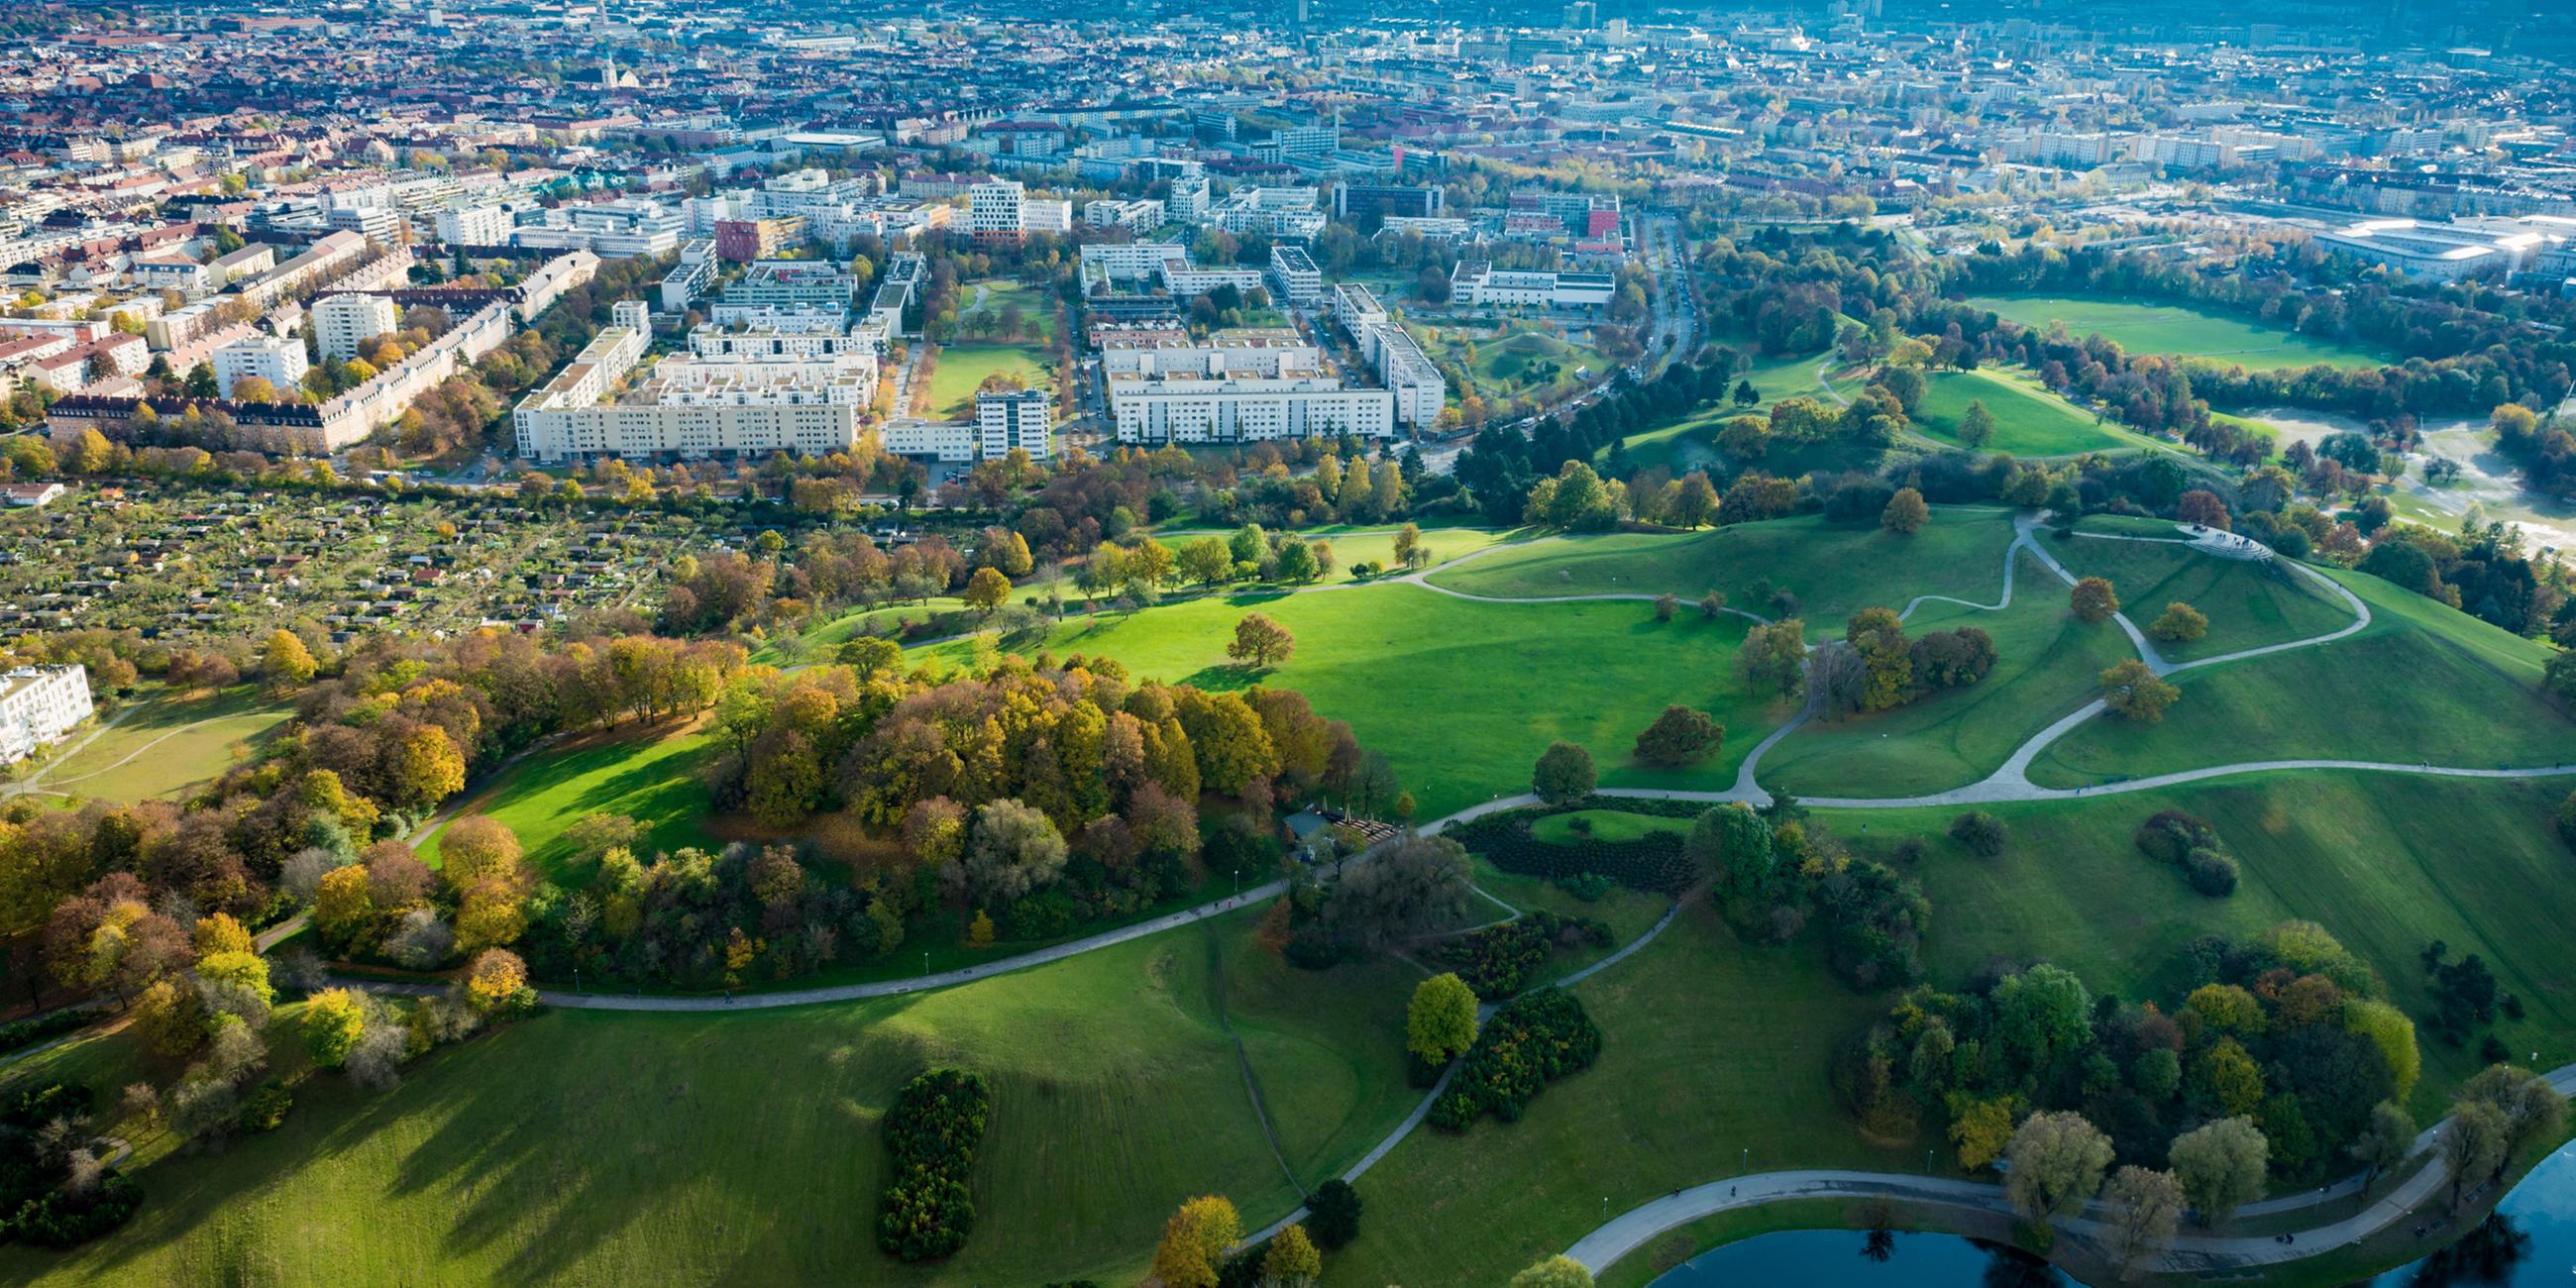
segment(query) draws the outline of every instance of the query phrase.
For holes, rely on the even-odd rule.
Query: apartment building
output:
[[[497,205],[467,205],[440,210],[434,217],[434,230],[440,242],[453,246],[507,246],[516,218],[504,207]]]
[[[93,714],[94,706],[85,667],[78,665],[18,668],[0,676],[0,764],[12,764],[57,741]]]
[[[845,310],[852,306],[859,280],[844,264],[815,260],[756,260],[722,292],[722,302],[727,306],[762,308],[793,307],[801,306]]]
[[[968,190],[968,231],[979,239],[1017,239],[1023,232],[1024,206],[1026,202],[1025,186],[1018,181],[997,179],[977,184]]]
[[[1096,199],[1084,205],[1084,222],[1090,226],[1098,228],[1125,228],[1139,232],[1149,231],[1160,226],[1165,216],[1165,203],[1151,200]]]
[[[1535,270],[1497,270],[1486,260],[1463,261],[1452,276],[1451,289],[1454,300],[1467,305],[1529,305],[1560,308],[1590,308],[1607,306],[1617,286],[1614,275],[1602,273],[1581,273]]]
[[[297,388],[310,365],[301,341],[261,334],[244,338],[215,350],[209,359],[220,391],[224,398],[235,398],[238,384],[253,378],[265,380],[275,389],[284,393]]]
[[[732,353],[674,355],[642,369],[648,338],[644,304],[631,301],[616,305],[618,325],[602,330],[567,369],[523,401],[513,414],[520,455],[549,463],[600,456],[695,459],[846,451],[857,443],[862,414],[874,398],[878,372],[874,352],[856,347],[821,355]]]
[[[319,352],[324,360],[346,361],[359,355],[363,341],[396,330],[399,313],[390,297],[369,294],[340,294],[325,297],[314,304],[310,313]]]
[[[1014,391],[987,391],[976,396],[976,458],[987,460],[1004,458],[1013,450],[1025,451],[1035,461],[1046,461],[1051,455],[1052,398],[1043,389],[1025,389]]]
[[[1351,389],[1328,377],[1313,375],[1211,378],[1178,374],[1166,376],[1112,378],[1108,384],[1117,440],[1127,444],[1202,443],[1228,444],[1318,436],[1391,437],[1395,430],[1394,396],[1386,389]]]
[[[1310,307],[1322,298],[1323,286],[1321,273],[1305,249],[1296,245],[1273,245],[1270,256],[1270,277],[1277,287],[1278,297],[1293,307]]]

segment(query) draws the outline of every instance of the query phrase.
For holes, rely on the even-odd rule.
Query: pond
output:
[[[1734,1285],[1795,1282],[1803,1288],[1877,1288],[1882,1285],[1915,1288],[2080,1288],[2078,1281],[2017,1250],[1950,1235],[1812,1230],[1772,1233],[1713,1249],[1655,1279],[1653,1288],[1723,1288]],[[2576,1274],[2576,1147],[2568,1147],[2549,1158],[2503,1199],[2493,1215],[2463,1238],[2414,1263],[2367,1280],[2367,1288],[2532,1288],[2538,1284],[2569,1285]]]

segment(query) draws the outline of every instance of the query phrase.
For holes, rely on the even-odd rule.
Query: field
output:
[[[2120,345],[2126,352],[2201,356],[2259,371],[2321,364],[2352,367],[2381,365],[2384,357],[2229,315],[2168,304],[2036,296],[1999,296],[1973,298],[1966,303],[2043,332],[2061,320],[2070,336],[2081,339],[2098,334]]]
[[[336,1075],[308,1081],[284,1128],[216,1154],[170,1155],[166,1136],[140,1139],[149,1200],[131,1229],[68,1256],[0,1248],[0,1278],[17,1283],[741,1283],[1026,1284],[1074,1274],[1132,1283],[1169,1208],[1192,1193],[1227,1192],[1259,1223],[1298,1201],[1254,1116],[1230,1021],[1301,1186],[1344,1168],[1411,1108],[1401,1057],[1402,1003],[1418,974],[1395,960],[1318,975],[1294,971],[1251,943],[1249,916],[1238,916],[1012,977],[916,998],[726,1015],[550,1013],[430,1056],[392,1093],[359,1093]],[[974,1067],[993,1082],[996,1107],[973,1182],[980,1221],[965,1251],[944,1264],[907,1268],[881,1257],[872,1234],[883,1174],[877,1121],[900,1085],[928,1065]],[[97,1082],[107,1102],[132,1070],[125,1037],[93,1039],[35,1057],[38,1073]]]
[[[974,414],[973,397],[985,379],[998,374],[1021,382],[1028,387],[1046,389],[1051,379],[1043,348],[1029,343],[974,343],[940,345],[929,382],[928,395],[930,416],[941,419],[969,419]]]
[[[457,812],[490,815],[510,827],[520,840],[526,860],[548,880],[576,888],[587,884],[594,872],[574,869],[563,833],[591,813],[625,815],[646,824],[650,835],[637,856],[649,864],[652,852],[720,844],[702,827],[712,807],[696,772],[716,748],[705,734],[684,732],[660,736],[595,737],[571,748],[539,752],[512,769],[495,788]],[[418,846],[424,861],[439,863],[437,843],[443,827]]]
[[[1016,306],[1024,319],[1023,327],[1032,339],[1053,337],[1056,301],[1037,287],[1004,279],[988,279],[960,286],[960,321],[986,313],[994,315],[997,326],[1002,312]]]
[[[2096,421],[2092,416],[2050,394],[1993,371],[1935,372],[1928,375],[1926,392],[1912,417],[1914,429],[1947,446],[1961,446],[1956,431],[1973,403],[1982,401],[1995,422],[1992,436],[1981,449],[2019,456],[2058,456],[2135,446],[2144,440]]]
[[[1451,327],[1429,332],[1417,327],[1417,336],[1428,334],[1424,348],[1435,361],[1456,360],[1468,371],[1476,392],[1490,403],[1517,397],[1543,398],[1567,392],[1606,375],[1613,365],[1597,349],[1536,330],[1515,327],[1499,334],[1472,333]]]
[[[2076,575],[2101,576],[2113,582],[2127,616],[2145,629],[2173,602],[2188,603],[2209,618],[2207,634],[2195,643],[2156,642],[2157,651],[2170,660],[2183,661],[2331,633],[2354,620],[2350,607],[2292,570],[2278,565],[2229,560],[2194,552],[2165,524],[2156,542],[2096,539],[2050,540],[2049,550]],[[2099,531],[2098,521],[2088,521],[2078,532]]]
[[[1662,465],[1677,474],[1723,464],[1714,439],[1725,424],[1741,414],[1764,414],[1771,404],[1793,396],[1823,397],[1823,391],[1817,380],[1818,366],[1827,357],[1826,351],[1784,357],[1760,358],[1737,379],[1753,383],[1760,398],[1752,407],[1739,407],[1730,399],[1709,405],[1673,423],[1633,435],[1623,441],[1628,458],[1639,468]]]
[[[2543,703],[2537,688],[2548,649],[2361,573],[2332,573],[2367,602],[2375,616],[2371,627],[2332,644],[2179,673],[2181,696],[2160,723],[2141,726],[2107,718],[2089,721],[2052,746],[2033,766],[2032,781],[2056,787],[2242,761],[2315,757],[2474,766],[2527,766],[2576,762],[2576,724]]]
[[[1387,753],[1424,819],[1526,788],[1532,763],[1551,741],[1564,738],[1589,747],[1607,784],[1723,788],[1751,744],[1787,714],[1746,691],[1731,662],[1747,623],[1730,615],[1710,622],[1694,612],[1657,624],[1647,603],[1508,605],[1463,601],[1404,584],[1318,593],[1197,599],[1137,612],[1075,619],[1049,633],[1043,646],[1058,653],[1108,654],[1139,675],[1228,689],[1254,681],[1223,655],[1235,622],[1256,610],[1286,625],[1298,639],[1294,657],[1258,681],[1303,692],[1320,714],[1349,721],[1363,746]],[[1634,735],[1673,702],[1709,710],[1729,731],[1722,754],[1689,769],[1652,769],[1629,762]],[[947,645],[942,656],[962,657],[964,645]]]
[[[1502,549],[1432,576],[1433,584],[1470,594],[1523,598],[1609,593],[1673,593],[1693,602],[1711,588],[1725,591],[1732,605],[1766,616],[1776,615],[1766,596],[1755,596],[1755,582],[1764,580],[1797,596],[1812,639],[1838,633],[1851,614],[1870,606],[1902,607],[1918,594],[1939,593],[1991,603],[2001,594],[2001,554],[2014,536],[2008,512],[1942,507],[1928,526],[1910,538],[1886,532],[1873,523],[1834,524],[1817,517],[1801,517],[1682,535],[1627,533],[1569,537]]]
[[[243,685],[217,693],[173,694],[161,690],[129,707],[77,751],[41,768],[38,790],[84,799],[131,801],[174,795],[218,776],[246,757],[265,736],[292,715],[291,707],[265,700],[253,686]]]

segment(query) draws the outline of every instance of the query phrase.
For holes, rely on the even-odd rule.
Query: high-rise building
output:
[[[1051,450],[1052,398],[1042,389],[1024,389],[1015,391],[992,391],[979,393],[976,398],[977,426],[977,458],[987,460],[1004,458],[1012,449],[1025,450],[1034,461],[1048,460]]]
[[[396,330],[398,314],[392,299],[381,295],[351,293],[328,296],[317,302],[310,311],[319,351],[323,359],[346,361],[359,355],[363,341]]]
[[[1023,231],[1025,188],[1021,182],[1010,180],[994,180],[972,186],[968,192],[968,230],[980,239],[1017,239]]]
[[[222,397],[236,398],[239,383],[254,378],[265,380],[277,391],[290,392],[297,386],[310,367],[302,342],[265,335],[255,335],[218,348],[209,357]]]

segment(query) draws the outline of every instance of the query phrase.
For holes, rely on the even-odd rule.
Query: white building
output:
[[[468,205],[438,211],[435,217],[435,230],[439,241],[450,245],[491,246],[506,245],[515,223],[514,216],[504,207],[497,205]]]
[[[977,460],[1003,459],[1013,449],[1023,450],[1035,461],[1046,461],[1051,453],[1052,398],[1042,389],[1027,389],[978,393],[976,400]]]
[[[1383,389],[1349,389],[1332,379],[1314,376],[1209,378],[1175,375],[1110,379],[1110,396],[1118,442],[1139,444],[1186,443],[1239,443],[1316,436],[1392,437],[1395,427],[1393,394]]]
[[[856,445],[863,415],[875,396],[878,369],[872,346],[825,355],[727,353],[674,355],[638,372],[649,341],[644,305],[631,300],[617,305],[618,325],[602,330],[569,367],[521,403],[513,414],[520,455],[551,463],[603,455],[689,459],[842,452]]]
[[[1463,261],[1451,279],[1452,296],[1457,302],[1470,305],[1530,305],[1567,308],[1588,308],[1608,305],[1616,289],[1616,280],[1613,274],[1494,269],[1488,260]]]
[[[320,354],[327,361],[335,359],[345,361],[359,355],[363,341],[394,331],[398,322],[398,313],[392,300],[386,296],[366,294],[341,294],[326,297],[315,303],[310,312]]]
[[[1170,218],[1179,221],[1196,222],[1206,218],[1211,207],[1210,181],[1204,174],[1182,176],[1172,180],[1165,207]]]
[[[1323,285],[1320,271],[1303,248],[1291,245],[1273,245],[1270,258],[1270,275],[1277,285],[1280,298],[1293,307],[1308,307],[1318,302],[1322,296]]]
[[[0,764],[14,763],[59,740],[95,711],[85,666],[22,667],[0,677]]]
[[[1072,231],[1072,205],[1071,200],[1024,199],[1021,205],[1021,232],[1026,233],[1042,232],[1063,235]]]
[[[1084,220],[1089,226],[1103,228],[1123,227],[1139,232],[1148,231],[1160,226],[1165,216],[1165,202],[1147,200],[1097,199],[1084,204]]]
[[[1024,207],[1026,203],[1025,186],[1018,181],[995,180],[973,186],[968,192],[968,231],[978,237],[1018,237],[1023,230]]]
[[[1320,375],[1323,367],[1321,350],[1286,328],[1236,328],[1216,331],[1202,340],[1179,330],[1156,328],[1103,334],[1100,344],[1102,374],[1108,378],[1183,375],[1212,378],[1249,376],[1270,377]]]
[[[1383,321],[1366,326],[1361,333],[1362,352],[1395,400],[1396,422],[1418,430],[1434,424],[1447,400],[1446,380],[1409,333],[1398,323]]]
[[[263,379],[279,392],[290,392],[297,388],[310,365],[301,341],[263,335],[255,335],[215,349],[210,360],[222,396],[232,398],[239,382],[255,377]]]

